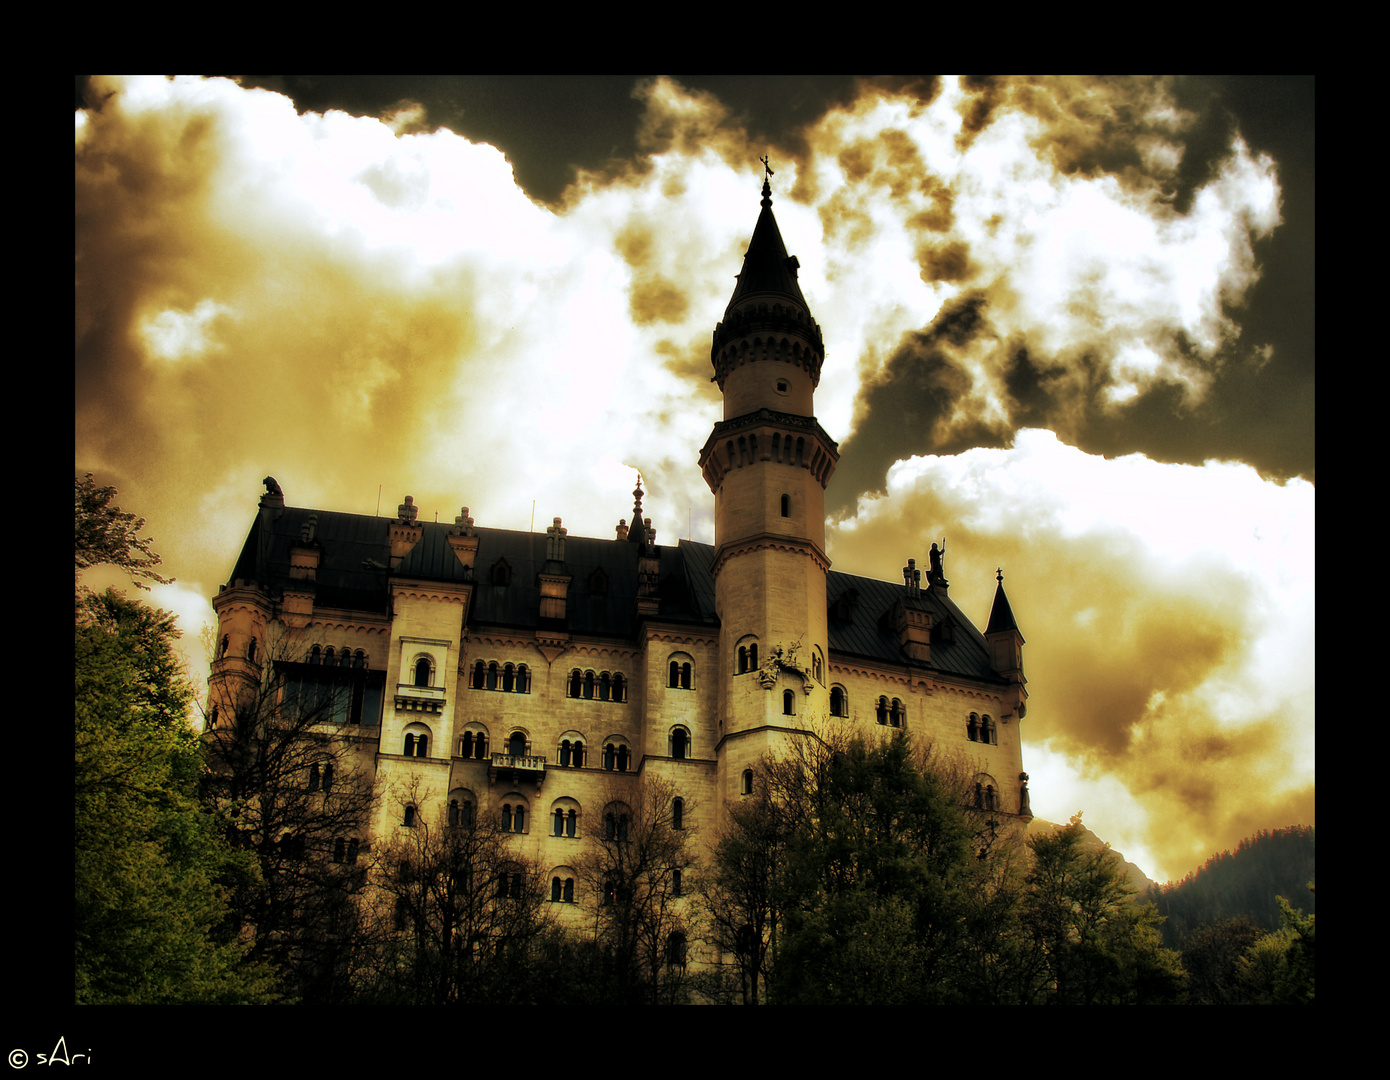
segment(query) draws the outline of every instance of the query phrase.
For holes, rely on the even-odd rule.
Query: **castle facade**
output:
[[[643,786],[664,779],[679,800],[674,823],[712,836],[727,807],[752,793],[752,771],[763,755],[834,722],[872,733],[905,730],[975,764],[976,804],[1017,820],[1031,818],[1019,736],[1026,705],[1021,636],[1000,581],[983,634],[954,603],[935,544],[924,569],[909,560],[901,581],[887,582],[832,571],[825,549],[825,490],[838,462],[838,447],[816,421],[813,400],[824,356],[822,336],[797,282],[798,260],[787,255],[764,184],[762,207],[733,296],[713,336],[712,361],[725,409],[698,458],[715,503],[715,543],[658,544],[637,488],[632,513],[609,538],[570,537],[558,517],[544,534],[480,527],[465,508],[451,524],[424,522],[407,496],[393,519],[292,507],[271,477],[230,580],[214,600],[220,641],[211,679],[210,726],[268,661],[276,665],[286,697],[332,702],[320,732],[351,750],[376,787],[375,818],[361,844],[381,843],[422,820],[461,823],[476,814],[497,814],[518,848],[545,868],[553,902],[584,905],[576,868],[585,838],[606,827],[615,784],[637,803]]]

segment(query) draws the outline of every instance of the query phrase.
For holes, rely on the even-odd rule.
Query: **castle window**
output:
[[[494,661],[488,664],[486,675],[486,689],[491,690],[496,690],[498,685],[498,664]]]
[[[985,810],[996,810],[995,790],[993,785],[986,785],[984,798]]]
[[[981,718],[980,735],[980,742],[988,744],[997,744],[997,728],[995,724],[987,714]]]
[[[582,677],[577,668],[571,672],[569,683],[569,696],[572,698],[580,698],[582,694]]]
[[[899,699],[894,698],[892,701],[889,714],[889,723],[891,727],[898,728],[902,727],[905,711],[903,704]]]
[[[746,645],[740,645],[738,649],[738,673],[741,674],[758,670],[758,649],[756,641]]]
[[[742,772],[742,785],[741,794],[750,796],[753,792],[753,770],[747,769]]]
[[[563,809],[556,808],[554,812],[553,825],[553,836],[560,837],[564,835],[565,814]]]
[[[785,690],[783,693],[783,715],[795,715],[795,696],[793,690]]]
[[[685,760],[688,754],[690,737],[688,731],[681,727],[677,727],[672,730],[670,737],[670,748],[671,756],[677,760]]]
[[[620,703],[626,701],[625,686],[625,682],[621,673],[615,673],[613,677],[613,692],[612,701]]]
[[[888,720],[888,708],[887,699],[882,696],[878,699],[876,710],[876,722],[881,725],[886,725]]]
[[[346,852],[346,860],[348,864],[356,864],[359,850],[359,842],[358,838],[354,837],[349,839]]]
[[[501,586],[506,586],[510,584],[511,570],[505,559],[500,559],[492,567],[490,571],[490,581],[492,585]]]
[[[322,790],[326,793],[331,791],[333,783],[333,765],[330,761],[323,764],[322,775]]]
[[[484,661],[480,659],[474,665],[472,682],[471,684],[473,689],[485,689],[486,667]]]
[[[515,805],[508,803],[502,806],[502,817],[503,831],[518,834],[525,832],[526,807],[520,803]]]
[[[508,753],[513,757],[520,757],[525,756],[526,750],[526,740],[524,734],[520,732],[514,732],[510,737],[508,743]]]
[[[574,879],[571,877],[565,879],[563,888],[562,901],[566,903],[574,903]]]
[[[429,659],[423,657],[416,661],[414,672],[414,685],[417,687],[429,687],[431,684],[431,665]]]
[[[977,714],[970,713],[967,724],[967,734],[970,741],[979,741],[979,722]]]
[[[678,930],[669,935],[666,946],[666,962],[668,966],[675,966],[684,967],[686,963],[686,939],[684,934]]]
[[[515,689],[515,668],[510,662],[504,666],[502,677],[502,683],[501,688],[503,692],[512,693]]]
[[[619,745],[616,757],[616,771],[626,773],[629,759],[629,752],[626,745]]]
[[[320,770],[319,765],[315,763],[310,766],[308,781],[308,789],[310,792],[319,790],[320,784]]]
[[[682,870],[675,867],[672,871],[672,891],[673,895],[678,897],[683,895],[683,877]]]
[[[832,716],[841,717],[848,717],[847,699],[845,690],[839,686],[832,686],[830,696],[830,711]]]
[[[253,637],[248,643],[247,652],[247,658],[249,661],[254,662],[256,658],[257,645],[256,641]]]
[[[781,497],[781,516],[785,518],[790,517],[790,496],[784,493]]]
[[[404,807],[403,822],[404,827],[414,827],[416,816],[416,807],[412,805],[408,805]]]
[[[558,876],[552,878],[551,889],[551,902],[560,902],[562,893],[562,885],[561,880]]]
[[[672,829],[683,829],[684,802],[682,798],[678,797],[672,800]]]
[[[407,733],[405,737],[403,754],[407,757],[423,758],[427,756],[428,735],[424,733]]]
[[[357,650],[353,657],[352,666],[355,669],[365,669],[366,665],[366,660],[365,653],[361,650]]]
[[[598,697],[600,701],[606,701],[610,700],[611,688],[611,678],[609,673],[605,671],[600,674],[598,685],[599,692]]]
[[[218,654],[219,658],[226,656],[229,648],[229,635],[224,634],[221,640]],[[317,657],[318,647],[314,646],[311,655],[310,663],[318,663]]]

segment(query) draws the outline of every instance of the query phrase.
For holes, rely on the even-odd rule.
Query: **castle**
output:
[[[713,833],[726,808],[752,792],[753,767],[803,733],[841,718],[865,734],[902,728],[974,763],[976,805],[1018,819],[1031,817],[1020,747],[1026,695],[1020,634],[1000,580],[983,634],[953,603],[936,544],[924,572],[910,559],[899,583],[833,572],[825,552],[824,491],[838,463],[838,447],[816,421],[813,402],[824,356],[822,336],[797,282],[798,261],[786,253],[765,181],[760,213],[732,298],[714,333],[711,357],[725,409],[698,458],[715,503],[715,543],[658,544],[637,487],[630,525],[620,520],[613,538],[571,537],[557,517],[544,534],[479,527],[465,508],[452,525],[422,521],[408,496],[393,519],[290,507],[272,477],[229,581],[214,600],[219,644],[211,675],[210,724],[268,659],[278,667],[286,696],[332,695],[327,735],[349,745],[378,792],[368,842],[382,842],[421,819],[459,823],[479,813],[498,814],[520,850],[540,862],[556,903],[592,903],[574,890],[581,844],[600,827],[615,783],[637,798],[643,785],[662,777],[677,795],[673,824]],[[328,783],[315,765],[305,784]]]

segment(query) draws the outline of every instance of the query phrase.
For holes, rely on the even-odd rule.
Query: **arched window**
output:
[[[571,809],[566,812],[565,832],[566,838],[575,838],[577,834],[577,810]]]
[[[896,728],[902,727],[905,711],[903,704],[899,699],[894,698],[891,705],[889,719],[890,726]]]
[[[605,671],[600,674],[598,686],[598,698],[601,702],[610,700],[611,690],[611,677],[609,673]]]
[[[745,673],[749,670],[748,661],[748,651],[746,646],[739,646],[738,651],[738,656],[737,673],[741,674]]]
[[[611,771],[615,768],[616,752],[614,744],[610,743],[605,745],[603,757],[603,769],[606,771]]]
[[[315,791],[319,790],[321,777],[320,776],[320,769],[319,764],[315,763],[310,765],[308,781],[308,791]]]
[[[308,663],[312,665],[320,665],[322,662],[322,654],[320,646],[316,644],[311,647]],[[224,636],[223,643],[223,653],[225,654],[226,648],[229,640]]]
[[[247,653],[247,660],[253,662],[256,660],[257,641],[253,638],[248,642]]]
[[[564,810],[560,808],[556,808],[554,812],[553,823],[553,836],[560,837],[564,835],[565,815]]]
[[[669,672],[668,687],[675,688],[679,686],[679,665],[677,661],[672,660],[669,665]]]
[[[978,729],[979,722],[977,714],[970,713],[967,724],[967,734],[970,741],[978,741],[979,734]]]
[[[515,668],[511,663],[507,663],[504,668],[502,674],[502,691],[510,693],[515,691]]]
[[[355,669],[364,669],[366,666],[366,658],[363,650],[357,650],[353,657],[352,666]]]
[[[494,661],[488,664],[486,675],[486,689],[495,691],[498,687],[498,664]]]
[[[750,769],[745,769],[742,774],[742,785],[741,794],[750,796],[753,792],[753,771]]]
[[[552,902],[560,902],[562,893],[562,883],[560,878],[557,876],[552,878],[551,887],[551,896],[550,898]]]
[[[832,716],[841,717],[848,717],[848,712],[846,698],[846,694],[843,688],[839,686],[832,686],[830,696],[830,711]]]
[[[221,640],[218,654],[219,658],[225,657],[229,648],[229,635],[224,634]],[[311,656],[310,663],[317,663],[318,659],[317,655],[319,647],[315,646],[311,651]]]
[[[684,804],[682,798],[678,797],[672,800],[672,829],[683,829]]]
[[[414,827],[416,815],[416,808],[412,805],[408,805],[404,807],[403,824],[406,827]]]
[[[323,764],[322,773],[322,790],[326,793],[330,792],[332,788],[334,779],[332,762],[327,762]]]
[[[790,496],[784,493],[781,497],[781,515],[784,519],[790,516]]]
[[[574,880],[571,876],[564,880],[562,897],[562,901],[566,903],[574,903]]]
[[[583,698],[586,700],[593,700],[595,693],[595,685],[596,681],[594,671],[585,671],[583,683]]]
[[[620,703],[626,700],[624,676],[620,673],[613,674],[613,684],[612,701]]]
[[[473,670],[472,687],[476,689],[483,689],[485,686],[485,678],[486,666],[484,661],[480,659],[475,664]]]
[[[996,810],[995,790],[993,785],[986,785],[984,797],[985,809],[990,810]]]
[[[678,897],[683,895],[683,874],[681,869],[677,868],[673,868],[672,873],[672,894]]]
[[[616,757],[616,768],[618,772],[627,772],[629,757],[629,752],[626,745],[619,745]]]
[[[981,718],[980,739],[981,742],[991,744],[997,744],[997,728],[994,722],[987,714]]]
[[[411,757],[415,756],[415,736],[412,732],[405,735],[404,744],[403,755],[407,757]]]
[[[417,687],[429,687],[431,684],[431,665],[428,658],[423,657],[417,660],[414,669],[414,685]]]
[[[574,669],[571,673],[569,684],[569,696],[572,698],[580,698],[582,695],[582,676],[578,669]]]
[[[783,692],[783,715],[795,715],[795,695],[793,691],[789,689]]]
[[[886,725],[888,721],[888,705],[886,697],[880,696],[877,703],[876,710],[876,722],[881,725]]]
[[[513,757],[520,757],[525,756],[526,748],[526,739],[523,733],[518,731],[511,734],[508,744],[508,753]]]
[[[671,756],[677,760],[683,760],[687,758],[689,747],[689,734],[685,729],[678,727],[671,732],[670,740]]]

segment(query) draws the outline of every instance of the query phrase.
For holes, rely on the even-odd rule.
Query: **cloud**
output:
[[[856,513],[832,530],[831,550],[837,566],[885,577],[884,553],[921,559],[930,541],[945,534],[950,593],[981,626],[989,612],[996,563],[1003,563],[1010,602],[1029,644],[1024,651],[1031,699],[1024,737],[1071,763],[1075,782],[1060,793],[1034,783],[1034,810],[1061,821],[1077,810],[1088,778],[1108,777],[1146,812],[1135,839],[1167,872],[1180,876],[1196,849],[1207,852],[1237,843],[1252,821],[1310,806],[1313,786],[1313,487],[1304,481],[1268,482],[1246,465],[1212,461],[1199,466],[1158,463],[1139,455],[1110,460],[1067,446],[1049,431],[1026,429],[1006,449],[977,448],[951,456],[925,455],[901,461],[890,471],[885,496],[860,498]]]

